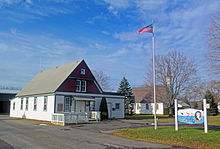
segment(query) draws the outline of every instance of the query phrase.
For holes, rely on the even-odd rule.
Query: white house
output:
[[[134,97],[135,101],[134,106],[134,113],[137,114],[153,114],[155,113],[154,108],[153,91],[153,87],[151,86],[146,86],[144,87],[136,87],[132,88],[132,93]],[[163,115],[164,113],[164,108],[166,108],[168,107],[168,103],[167,96],[166,87],[165,87],[161,85],[157,85],[156,88],[156,105],[157,107],[156,114],[160,114]],[[181,100],[178,100],[178,108],[190,108],[190,105],[187,104]]]
[[[145,86],[147,87],[136,87],[132,88],[132,95],[133,95],[135,100],[134,107],[134,113],[137,114],[154,114],[155,112],[154,108],[155,109],[153,97],[153,88],[149,86]],[[166,98],[164,87],[160,86],[157,86],[156,89],[157,96],[156,97],[157,104],[156,105],[157,111],[156,109],[156,114],[160,114],[163,115],[164,113],[165,102],[164,102]]]
[[[83,59],[78,61],[74,62],[53,68],[40,72],[19,92],[13,100],[11,100],[10,117],[26,118],[31,119],[41,120],[48,121],[70,122],[77,118],[79,120],[84,121],[82,120],[88,121],[88,118],[95,115],[96,119],[99,114],[99,109],[102,98],[106,98],[108,110],[108,114],[109,118],[124,118],[124,96],[119,94],[115,93],[104,92],[101,88],[87,65]]]

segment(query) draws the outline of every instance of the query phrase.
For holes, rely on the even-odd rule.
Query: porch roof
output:
[[[77,101],[95,101],[95,99],[89,98],[76,97],[73,98]]]

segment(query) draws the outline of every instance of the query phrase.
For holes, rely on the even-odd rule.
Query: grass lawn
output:
[[[165,127],[159,127],[158,130],[154,130],[154,127],[136,128],[119,130],[112,133],[114,135],[132,139],[150,142],[155,143],[167,144],[171,145],[188,147],[195,148],[205,148],[209,149],[214,148],[220,148],[220,131],[218,130],[211,130],[206,134],[203,129],[197,128],[181,127],[180,126],[179,131],[175,131],[173,127],[169,127],[163,126]]]
[[[154,116],[152,115],[126,115],[125,118],[127,119],[131,119],[142,120],[151,121],[153,122],[154,120]],[[220,114],[216,116],[208,116],[208,125],[216,125],[220,126]],[[157,115],[158,121],[159,122],[173,122],[174,124],[174,118],[169,118],[168,115]]]

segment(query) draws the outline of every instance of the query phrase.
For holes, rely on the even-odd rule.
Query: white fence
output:
[[[67,124],[74,123],[85,123],[89,122],[89,117],[87,113],[56,113],[52,114],[52,123],[60,125],[64,125],[63,126]]]
[[[100,116],[100,112],[98,111],[92,111],[90,112],[89,113],[89,114],[85,112],[86,113],[75,113],[77,112],[71,113],[56,113],[52,114],[52,120],[51,122],[58,125],[63,125],[63,126],[67,124],[76,123],[88,123],[90,118],[91,119],[98,121],[99,121],[101,117]]]

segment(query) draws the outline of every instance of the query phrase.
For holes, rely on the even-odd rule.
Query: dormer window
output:
[[[81,68],[81,72],[80,73],[81,75],[85,75],[86,74],[86,70],[83,68]]]

